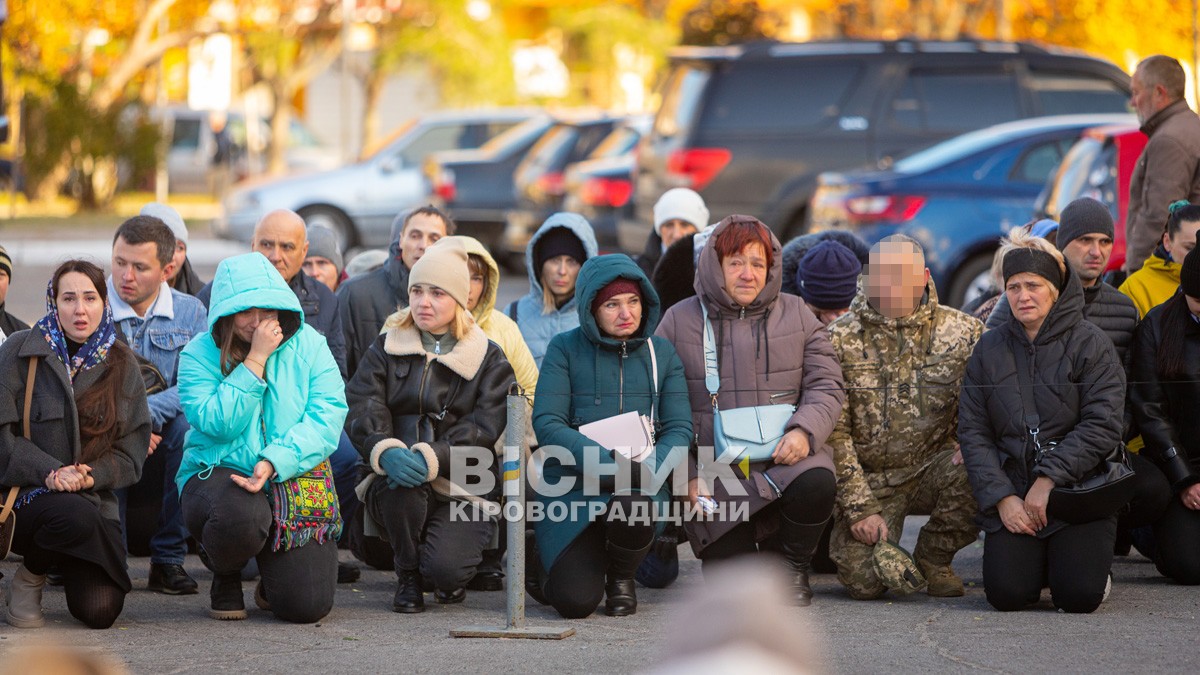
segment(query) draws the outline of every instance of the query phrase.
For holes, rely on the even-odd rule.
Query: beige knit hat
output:
[[[425,253],[414,265],[409,274],[409,292],[416,284],[424,284],[441,288],[452,297],[465,309],[467,308],[470,288],[470,277],[467,251],[461,240],[451,236],[442,238],[426,249]]]

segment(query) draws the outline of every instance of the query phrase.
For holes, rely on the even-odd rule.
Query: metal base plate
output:
[[[497,626],[467,626],[451,630],[449,636],[459,638],[506,638],[559,640],[575,635],[575,629],[570,627],[562,628],[556,628],[541,626],[534,626],[522,628],[513,628]]]

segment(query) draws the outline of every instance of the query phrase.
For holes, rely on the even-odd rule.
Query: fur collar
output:
[[[487,353],[488,339],[482,330],[478,325],[472,325],[470,331],[460,339],[448,354],[435,355],[427,352],[422,345],[419,330],[412,326],[402,328],[394,327],[387,329],[385,336],[384,350],[388,355],[401,356],[419,355],[429,360],[437,361],[465,380],[473,380],[480,368]]]

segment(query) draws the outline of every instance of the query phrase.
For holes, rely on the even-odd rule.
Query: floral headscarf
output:
[[[41,330],[52,350],[64,364],[72,381],[81,372],[103,362],[116,339],[116,329],[110,304],[106,300],[102,318],[97,328],[72,358],[69,354],[66,338],[60,325],[56,300],[53,293],[53,281],[47,283],[47,294],[46,298],[47,314],[34,325]]]

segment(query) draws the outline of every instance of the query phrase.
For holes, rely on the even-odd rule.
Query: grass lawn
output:
[[[111,230],[128,218],[137,214],[143,205],[156,199],[152,192],[125,192],[118,195],[108,208],[95,211],[80,211],[76,200],[62,197],[47,201],[30,202],[20,193],[0,193],[0,231],[24,231],[42,236],[90,229]],[[208,195],[172,194],[167,202],[183,216],[190,230],[206,232],[212,219],[218,215],[220,205]]]

